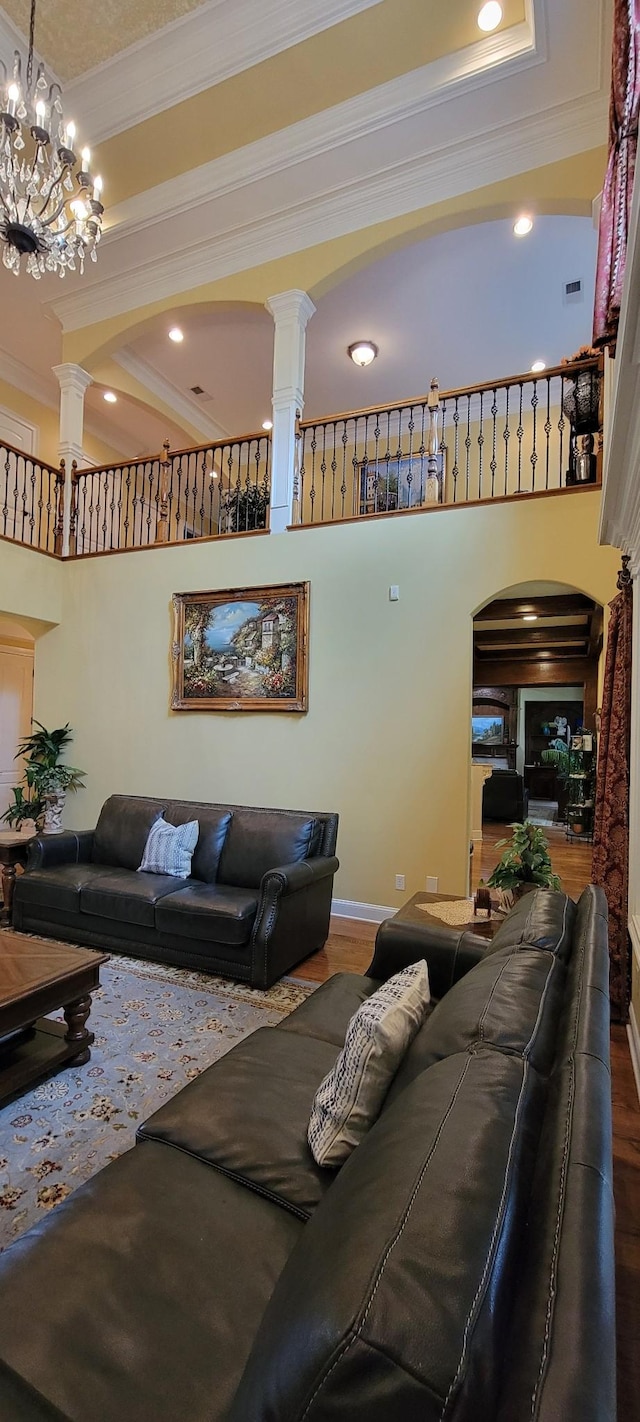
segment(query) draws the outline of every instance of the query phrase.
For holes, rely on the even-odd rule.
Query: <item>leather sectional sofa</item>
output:
[[[138,1132],[138,1144],[83,1186],[0,1258],[0,1417],[23,1422],[338,1422],[615,1422],[615,1331],[607,923],[603,891],[589,887],[576,905],[561,893],[537,892],[522,899],[490,944],[468,935],[418,935],[383,924],[368,975],[335,975],[280,1024],[253,1033],[160,1109]],[[426,952],[436,1004],[411,1046],[368,1135],[337,1173],[316,1167],[305,1140],[312,1098],[340,1049],[350,1016],[383,979]]]
[[[104,804],[95,830],[38,837],[31,845],[25,874],[17,881],[13,901],[13,927],[20,930],[198,969],[268,987],[302,958],[322,947],[328,935],[334,873],[338,815],[113,795]],[[200,828],[189,880],[138,871],[149,830],[160,814],[174,826],[197,818]]]

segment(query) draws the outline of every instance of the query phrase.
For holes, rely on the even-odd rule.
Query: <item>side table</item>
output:
[[[8,927],[11,923],[12,901],[16,875],[16,866],[26,864],[29,843],[36,837],[31,834],[26,835],[13,832],[0,832],[0,863],[3,903],[0,913],[0,927]]]
[[[471,916],[466,924],[456,924],[454,929],[436,916],[425,913],[418,905],[425,904],[436,904],[446,902],[461,902],[466,896],[448,895],[443,893],[417,892],[393,917],[393,921],[411,925],[423,929],[428,926],[459,935],[464,932],[472,934],[486,941],[491,941],[503,921],[503,915],[493,911],[490,919]]]

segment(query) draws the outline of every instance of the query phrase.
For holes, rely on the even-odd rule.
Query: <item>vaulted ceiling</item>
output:
[[[585,220],[602,175],[607,126],[610,0],[502,0],[504,17],[496,33],[480,35],[474,0],[237,0],[100,0],[40,0],[35,47],[65,87],[65,109],[94,151],[94,169],[105,177],[106,227],[97,264],[81,279],[46,279],[28,292],[0,267],[0,298],[6,318],[0,336],[0,376],[20,385],[26,366],[46,381],[55,360],[80,358],[101,383],[115,383],[121,399],[108,413],[118,446],[134,454],[155,445],[160,410],[188,432],[255,423],[269,397],[270,327],[261,314],[231,316],[205,297],[216,283],[337,244],[382,257],[378,272],[343,271],[350,284],[337,287],[337,276],[315,289],[301,267],[292,284],[309,288],[319,310],[309,330],[309,399],[314,411],[368,401],[343,357],[346,325],[370,317],[369,336],[382,329],[385,357],[371,371],[372,400],[416,392],[437,372],[444,385],[500,373],[548,352],[540,350],[540,291],[548,295],[544,316],[549,360],[587,337],[584,314],[559,311],[561,272],[572,270],[569,248],[561,256],[550,225],[547,255],[532,243],[517,275],[506,271],[499,313],[483,350],[488,292],[495,312],[495,280],[517,191],[534,211],[577,220],[574,255],[588,288],[593,276],[594,237]],[[0,57],[24,41],[30,0],[4,0],[0,13]],[[118,318],[123,337],[110,343],[111,356],[139,360],[135,378],[112,361],[104,368],[100,332]],[[161,345],[173,310],[180,312],[191,345],[173,358]],[[189,406],[185,380],[198,365],[202,387],[216,387],[205,415]],[[132,389],[152,410],[147,426],[139,404],[123,417]],[[522,311],[516,340],[508,335],[510,312]],[[452,226],[463,229],[454,243],[436,234]],[[480,215],[486,228],[463,234],[468,221]],[[490,348],[504,326],[504,354]],[[414,280],[421,294],[413,303],[405,297]],[[191,322],[184,314],[186,301],[198,305]],[[494,253],[486,253],[490,228],[496,233]],[[145,385],[145,363],[159,368]],[[239,399],[237,369],[247,392]],[[406,245],[388,257],[387,245]]]

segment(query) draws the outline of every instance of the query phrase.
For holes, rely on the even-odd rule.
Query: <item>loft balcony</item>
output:
[[[416,515],[435,511],[580,492],[601,483],[603,414],[603,359],[596,357],[546,370],[441,393],[434,381],[428,396],[296,423],[293,439],[276,441],[264,431],[173,452],[166,443],[161,454],[102,466],[57,468],[0,442],[0,537],[60,558],[77,558],[271,532],[273,488],[286,489],[287,528],[296,531],[340,522]]]

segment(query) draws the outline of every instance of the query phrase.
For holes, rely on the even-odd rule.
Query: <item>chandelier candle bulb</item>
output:
[[[0,247],[4,266],[18,276],[24,260],[28,274],[38,280],[49,271],[64,277],[66,270],[83,272],[86,258],[96,261],[103,209],[99,197],[103,185],[89,174],[90,148],[82,149],[83,170],[74,177],[76,124],[64,121],[60,85],[47,77],[43,63],[34,66],[34,37],[37,0],[31,0],[28,54],[24,74],[20,52],[15,51],[11,67],[0,55],[0,60],[0,114]]]

